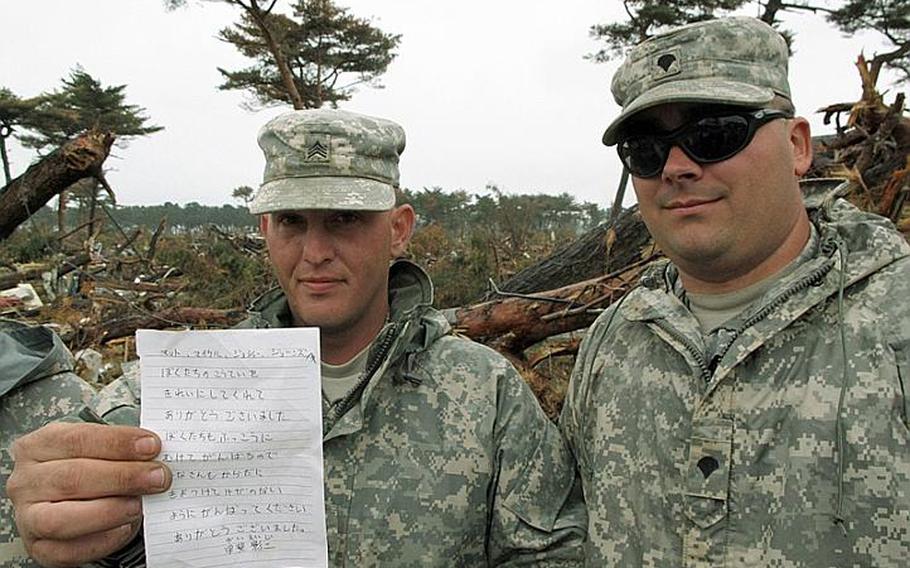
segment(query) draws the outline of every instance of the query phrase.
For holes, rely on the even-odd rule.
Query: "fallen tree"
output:
[[[81,345],[102,344],[134,334],[137,329],[155,329],[192,328],[203,329],[211,327],[216,328],[225,328],[235,324],[248,314],[242,309],[221,310],[216,309],[185,307],[177,307],[155,312],[133,313],[117,318],[101,322],[97,325],[81,327],[62,334],[65,340],[76,341]]]
[[[58,148],[31,166],[20,176],[14,179],[0,191],[0,239],[5,239],[20,225],[49,201],[74,183],[84,178],[93,177],[103,181],[102,165],[108,156],[115,137],[111,133],[92,130],[82,134]]]
[[[450,319],[456,331],[518,357],[527,348],[551,336],[587,327],[600,312],[636,285],[643,269],[650,262],[661,256],[652,246],[649,252],[643,252],[642,258],[618,271],[556,289],[531,295],[504,293],[505,297],[455,309]]]
[[[520,271],[497,287],[499,292],[529,293],[558,288],[593,278],[634,265],[650,255],[653,248],[651,238],[637,209],[633,207],[625,210],[613,219],[599,225],[539,262]]]

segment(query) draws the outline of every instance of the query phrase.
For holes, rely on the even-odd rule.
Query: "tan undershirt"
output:
[[[333,365],[323,362],[321,366],[322,378],[322,391],[329,403],[333,403],[341,399],[356,386],[358,379],[365,369],[370,348],[373,344],[371,343],[347,362],[339,365]]]
[[[704,333],[710,333],[741,313],[751,304],[765,293],[780,279],[785,277],[813,256],[818,238],[815,227],[811,226],[810,238],[799,256],[778,272],[758,282],[740,290],[721,294],[702,294],[686,293],[689,308],[700,324]]]

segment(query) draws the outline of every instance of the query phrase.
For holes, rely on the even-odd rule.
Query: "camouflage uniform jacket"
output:
[[[33,327],[9,320],[0,320],[0,566],[7,568],[34,567],[39,565],[28,558],[21,540],[16,531],[12,506],[6,495],[6,482],[12,470],[13,462],[9,452],[10,445],[17,438],[48,423],[79,411],[92,397],[94,390],[73,371],[74,359],[57,335],[45,327]]]
[[[910,438],[907,395],[910,372],[910,247],[887,220],[860,211],[841,200],[809,212],[820,236],[816,254],[719,331],[706,338],[686,305],[675,267],[663,262],[644,275],[642,285],[596,320],[581,346],[561,424],[577,457],[590,519],[587,558],[593,566],[708,567],[731,566],[793,567],[906,566],[910,557]]]
[[[453,334],[442,315],[430,307],[433,287],[425,273],[411,262],[397,261],[390,272],[391,318],[374,342],[360,387],[333,406],[323,401],[323,439],[326,516],[330,566],[363,568],[373,566],[437,567],[503,565],[558,566],[580,566],[586,518],[575,478],[574,461],[557,427],[545,417],[529,388],[510,364],[493,350]],[[277,293],[260,300],[257,312],[240,326],[261,328],[290,325],[290,316],[284,295]],[[135,378],[109,388],[101,411],[106,420],[124,423],[123,410],[135,407],[139,393]]]

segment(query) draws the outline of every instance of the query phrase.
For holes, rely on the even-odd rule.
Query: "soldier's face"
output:
[[[325,351],[332,341],[341,342],[378,331],[386,317],[388,308],[388,268],[390,260],[402,254],[410,237],[414,221],[413,209],[405,204],[390,211],[380,212],[342,210],[295,210],[278,212],[260,217],[260,224],[278,280],[288,299],[296,325],[320,326]]]
[[[677,146],[673,146],[661,173],[649,178],[632,177],[642,216],[656,242],[685,275],[700,282],[717,283],[732,282],[760,266],[786,243],[797,230],[807,230],[807,219],[796,179],[807,170],[811,162],[808,125],[803,118],[773,120],[758,128],[751,143],[727,160],[704,164],[696,163]],[[707,109],[694,105],[668,104],[644,111],[637,117],[637,127],[669,132],[700,116]]]

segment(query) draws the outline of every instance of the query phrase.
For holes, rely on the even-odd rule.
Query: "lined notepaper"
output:
[[[163,442],[160,458],[173,472],[173,484],[167,493],[143,498],[146,555],[149,568],[181,566],[203,568],[229,565],[286,568],[296,567],[319,568],[327,566],[322,467],[321,396],[318,330],[311,328],[167,332],[147,330],[136,332],[141,369],[141,426],[156,432]]]

